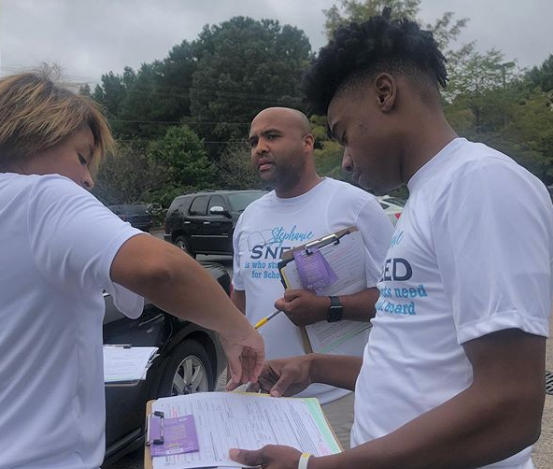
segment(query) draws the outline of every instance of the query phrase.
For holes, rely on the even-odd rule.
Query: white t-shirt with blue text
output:
[[[249,205],[238,221],[234,235],[234,262],[233,283],[234,289],[246,291],[246,317],[253,324],[274,311],[274,302],[284,295],[277,264],[285,251],[346,227],[355,226],[361,231],[365,247],[367,287],[375,287],[379,278],[382,264],[393,230],[392,226],[375,197],[349,184],[329,178],[325,179],[307,193],[288,199],[278,198],[273,190]],[[284,314],[279,314],[259,330],[265,341],[267,359],[290,357],[305,354],[300,331]],[[299,395],[305,397],[318,397],[322,404],[332,401],[350,392],[316,383]],[[367,340],[368,330],[347,342],[352,354],[361,355]]]
[[[105,451],[105,394],[103,376],[103,352],[102,329],[105,308],[103,290],[111,294],[118,309],[130,317],[137,317],[142,313],[143,299],[111,281],[110,272],[112,262],[121,246],[131,237],[142,233],[121,220],[89,193],[67,178],[56,175],[41,176],[0,173],[0,328],[0,468],[81,469],[99,468]]]
[[[352,447],[390,433],[411,420],[443,403],[467,388],[472,383],[472,368],[461,344],[490,333],[509,328],[518,328],[528,333],[543,336],[548,336],[552,296],[553,212],[550,198],[543,184],[535,177],[508,157],[486,146],[459,138],[452,141],[414,175],[408,183],[410,196],[396,227],[378,285],[380,296],[370,338],[364,353],[363,366],[356,385],[355,422],[352,431]],[[531,468],[531,447],[501,463],[501,467]]]

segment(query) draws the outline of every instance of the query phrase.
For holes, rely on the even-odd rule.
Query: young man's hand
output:
[[[300,457],[302,453],[294,448],[286,446],[274,445],[268,445],[258,450],[231,449],[229,453],[230,458],[242,464],[250,466],[261,466],[265,469],[297,469]]]
[[[311,368],[312,354],[284,359],[273,360],[266,362],[257,381],[249,385],[247,391],[252,392],[265,392],[274,397],[291,396],[300,392],[312,384],[312,379],[310,374]],[[227,386],[227,390],[233,390],[239,385],[232,380]]]

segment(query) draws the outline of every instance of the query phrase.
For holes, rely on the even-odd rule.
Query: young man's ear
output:
[[[393,76],[387,73],[381,73],[374,79],[374,87],[378,104],[382,112],[388,112],[392,110],[394,106],[397,92],[396,82]]]

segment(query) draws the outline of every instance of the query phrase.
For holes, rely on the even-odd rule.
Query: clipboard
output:
[[[294,257],[294,253],[303,250],[309,255],[315,248],[319,248],[330,245],[337,245],[343,237],[358,230],[355,226],[352,226],[324,236],[304,244],[295,247],[283,253],[281,261],[279,261],[278,266],[282,284],[285,289],[292,288],[291,283],[286,274],[286,266],[295,261]],[[305,352],[308,353],[313,353],[313,349],[305,326],[301,326],[300,331]]]
[[[317,399],[315,398],[272,398],[268,395],[255,393],[228,392],[220,394],[233,395],[239,395],[265,399],[269,402],[275,401],[275,404],[283,402],[287,400],[298,400],[309,401],[318,408],[318,415],[322,416],[322,420],[318,421],[319,425],[324,422],[323,426],[329,430],[329,437],[339,453],[343,451],[343,447],[331,426]],[[149,423],[156,410],[154,409],[156,400],[147,401],[146,408],[146,430],[147,438],[145,439],[144,454],[144,469],[153,469],[153,462],[151,450],[147,440],[156,437],[150,431]],[[209,395],[213,395],[218,393],[199,393],[190,395],[195,396],[200,399],[204,396],[208,399],[210,399]],[[170,398],[163,398],[163,401],[173,400],[189,396],[175,396]],[[200,446],[200,451],[203,449]]]
[[[105,387],[137,386],[144,380],[148,370],[158,356],[158,347],[146,347],[144,346],[134,347],[130,344],[104,344],[103,348],[104,360],[104,381]]]
[[[144,469],[153,469],[153,464],[151,454],[150,446],[148,443],[148,437],[145,438],[144,453]],[[149,435],[150,428],[149,424],[150,420],[152,414],[153,416],[152,406],[155,400],[149,400],[146,405],[146,421],[145,423],[146,435]]]
[[[294,253],[303,250],[308,256],[316,249],[320,251],[333,269],[338,273],[339,281],[334,285],[325,290],[321,295],[330,296],[342,294],[352,294],[367,288],[365,265],[365,246],[360,231],[354,226],[350,226],[299,246],[285,252],[278,266],[284,288],[304,288],[299,277],[295,263]],[[370,323],[343,320],[337,323],[327,323],[323,321],[299,328],[306,353],[318,352],[329,353],[335,352],[351,339],[371,327]]]

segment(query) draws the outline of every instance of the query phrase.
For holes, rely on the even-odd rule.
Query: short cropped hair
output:
[[[439,85],[445,88],[447,82],[446,61],[430,31],[422,30],[416,22],[407,19],[389,20],[390,10],[386,8],[382,16],[375,16],[360,24],[354,23],[338,28],[329,44],[321,49],[310,70],[304,77],[302,85],[308,110],[313,114],[326,114],[330,102],[336,94],[349,87],[357,85],[372,79],[379,73],[385,72],[402,74],[410,77],[419,82],[423,81],[438,89]]]
[[[31,157],[62,142],[76,132],[88,126],[94,136],[93,165],[96,169],[105,154],[115,152],[115,143],[108,124],[100,108],[91,98],[79,95],[60,84],[55,83],[50,77],[55,71],[45,68],[42,70],[17,74],[0,79],[0,167],[13,161]]]

